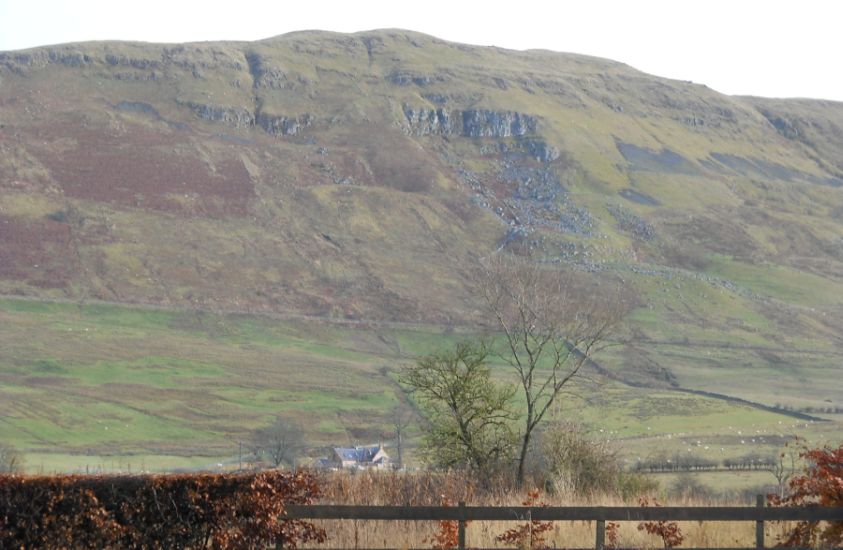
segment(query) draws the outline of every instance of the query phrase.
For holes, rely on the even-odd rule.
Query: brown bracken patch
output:
[[[0,214],[0,279],[25,280],[31,285],[44,288],[64,288],[68,286],[79,267],[71,239],[70,227],[66,224],[47,219],[43,220],[30,220]]]
[[[44,144],[37,153],[39,160],[49,168],[58,185],[68,197],[106,202],[110,204],[215,217],[227,215],[245,215],[254,193],[253,183],[242,161],[233,153],[226,151],[210,151],[211,160],[202,159],[193,144],[184,136],[137,126],[124,131],[86,128],[73,122],[59,122],[52,126],[37,129],[38,136]],[[75,144],[72,148],[51,148],[49,142],[70,136]]]

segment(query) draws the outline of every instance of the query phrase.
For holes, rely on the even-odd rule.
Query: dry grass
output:
[[[453,502],[462,500],[471,505],[504,506],[520,505],[526,493],[501,484],[489,490],[482,489],[475,479],[459,474],[357,472],[326,474],[322,483],[324,494],[320,504],[403,505],[438,505],[443,498]],[[321,547],[336,548],[422,548],[431,546],[429,539],[436,530],[435,522],[335,520],[318,522],[328,531],[328,541]],[[684,547],[754,547],[755,525],[750,522],[684,522],[679,525],[685,537]],[[556,522],[546,538],[551,548],[582,548],[595,547],[595,522]],[[493,539],[518,523],[514,522],[470,522],[467,528],[467,546],[475,548],[505,547]],[[587,496],[564,494],[542,495],[543,501],[552,506],[624,506],[637,505],[637,501],[625,501],[616,495],[597,495]],[[637,522],[620,522],[619,545],[624,548],[659,548],[663,546],[660,539],[637,530]],[[726,500],[690,498],[678,498],[662,501],[666,506],[743,506],[749,503]],[[767,524],[766,540],[773,542],[786,526]]]

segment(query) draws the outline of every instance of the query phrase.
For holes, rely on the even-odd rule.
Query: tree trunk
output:
[[[523,437],[521,449],[518,464],[516,483],[519,488],[523,486],[525,474],[525,466],[531,435],[531,433],[528,428]]]

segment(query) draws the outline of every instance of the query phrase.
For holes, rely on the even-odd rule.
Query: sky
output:
[[[451,41],[516,49],[542,49],[591,55],[621,61],[650,74],[700,83],[727,94],[775,97],[805,97],[843,101],[843,73],[841,69],[843,2],[836,0],[575,0],[510,0],[506,2],[462,0],[296,0],[292,1],[218,0],[0,0],[0,52],[51,44],[95,40],[123,40],[157,42],[176,42],[222,40],[257,40],[299,30],[313,29],[353,32],[382,28],[401,28],[426,33]]]

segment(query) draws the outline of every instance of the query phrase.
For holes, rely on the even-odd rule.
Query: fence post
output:
[[[595,546],[596,550],[604,550],[605,544],[605,520],[597,520],[596,533],[596,541]]]
[[[763,549],[765,545],[764,536],[764,521],[756,521],[756,549]],[[760,494],[756,496],[756,506],[762,509],[765,505],[765,501],[764,496]]]
[[[465,505],[465,501],[460,501],[458,504],[460,510],[458,524],[458,546],[459,550],[465,550],[466,546],[466,531],[465,510],[464,512]]]

